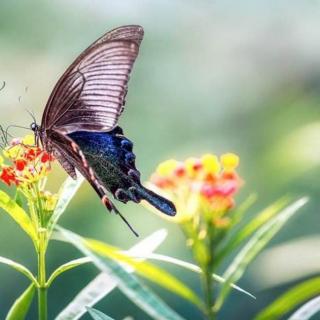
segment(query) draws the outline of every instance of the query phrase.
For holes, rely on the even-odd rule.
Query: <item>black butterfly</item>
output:
[[[31,128],[35,133],[37,142],[40,140],[45,150],[56,158],[71,177],[76,179],[76,168],[87,179],[110,212],[114,211],[122,217],[117,209],[107,196],[107,192],[111,192],[115,199],[125,203],[131,200],[137,203],[144,199],[165,214],[173,216],[176,211],[173,203],[142,186],[140,180],[140,174],[135,165],[135,156],[132,151],[133,145],[123,134],[122,129],[116,124],[123,110],[130,72],[137,57],[144,32],[142,27],[132,25],[130,26],[122,26],[107,33],[95,42],[80,55],[65,72],[56,85],[48,101],[43,114],[41,125],[32,122]]]

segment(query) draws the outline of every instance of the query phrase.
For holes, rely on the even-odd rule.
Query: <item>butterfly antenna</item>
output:
[[[25,109],[29,115],[30,115],[33,120],[34,123],[37,123],[35,116],[33,112],[28,110],[29,109]]]
[[[17,125],[9,125],[6,130],[7,136],[9,134],[10,135],[8,131],[10,128],[19,128],[28,130],[32,130],[31,129],[30,127],[26,127]]]
[[[4,80],[3,83],[0,89],[1,92],[5,87],[6,85],[6,82]]]
[[[1,140],[3,144],[0,143],[0,148],[3,149],[4,149],[5,145],[4,132],[4,130],[2,126],[0,125],[1,136]]]
[[[4,135],[6,140],[6,144],[8,144],[8,136],[13,137],[9,132],[9,129],[12,128],[19,128],[28,130],[32,130],[28,127],[21,126],[15,125],[10,125],[8,126],[7,126],[6,130],[4,130],[5,135],[4,133]]]
[[[1,140],[3,143],[3,145],[1,146],[4,150],[5,146],[7,146],[9,144],[8,141],[8,134],[6,130],[4,130],[4,128],[0,125],[1,136]]]

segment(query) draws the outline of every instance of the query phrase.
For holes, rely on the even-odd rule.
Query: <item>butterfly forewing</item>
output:
[[[98,40],[80,55],[68,69],[59,81],[54,90],[47,104],[42,121],[42,128],[49,129],[56,129],[60,132],[69,133],[80,130],[91,131],[109,131],[115,126],[123,108],[130,73],[133,65],[138,54],[140,44],[143,37],[143,29],[139,26],[124,26],[109,32]]]

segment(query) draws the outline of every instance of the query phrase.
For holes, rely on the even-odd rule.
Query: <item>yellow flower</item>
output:
[[[210,154],[206,154],[204,155],[203,155],[201,160],[203,165],[204,169],[207,173],[216,174],[220,171],[221,167],[217,156]]]
[[[178,163],[177,161],[173,159],[170,159],[166,161],[159,164],[156,170],[156,173],[161,176],[166,176],[171,175],[176,167],[177,167]]]
[[[25,145],[31,146],[35,146],[35,136],[33,135],[27,135],[22,139],[22,143]]]
[[[21,153],[21,149],[22,149],[20,144],[16,144],[18,145],[10,146],[3,151],[3,155],[7,158],[14,159],[18,158]]]
[[[239,157],[236,155],[232,153],[226,153],[221,156],[221,161],[223,168],[226,172],[231,172],[235,170],[238,167],[239,163]]]

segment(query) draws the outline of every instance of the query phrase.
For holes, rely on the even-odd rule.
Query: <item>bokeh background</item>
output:
[[[145,37],[130,82],[126,108],[120,123],[128,137],[134,141],[137,164],[145,181],[159,162],[172,157],[179,159],[208,152],[219,154],[229,151],[237,153],[241,158],[240,174],[246,182],[237,198],[238,204],[254,191],[260,197],[248,214],[247,219],[272,202],[286,194],[311,196],[310,202],[277,236],[271,244],[249,268],[239,284],[257,296],[256,302],[234,291],[219,319],[251,319],[255,313],[291,285],[320,272],[319,234],[320,175],[320,1],[204,1],[164,0],[160,1],[54,0],[28,0],[22,1],[0,0],[0,82],[5,81],[7,86],[0,93],[1,126],[12,124],[27,126],[33,121],[25,109],[34,111],[39,122],[46,101],[55,83],[65,69],[81,51],[106,31],[123,24],[141,24],[145,30]],[[132,246],[137,240],[117,217],[107,214],[92,190],[84,184],[59,224],[85,236],[93,237],[124,248]],[[192,261],[178,227],[134,204],[118,205],[143,237],[160,228],[168,228],[169,236],[159,252]],[[49,291],[50,318],[54,317],[97,272],[93,266],[85,266],[61,276]],[[0,214],[0,254],[26,264],[34,271],[36,267],[31,244],[14,223],[4,214]],[[24,277],[4,266],[0,266],[0,318],[3,319],[10,305],[28,284]],[[139,320],[150,319],[116,290],[96,306],[117,320],[129,315]],[[50,270],[70,258],[79,257],[80,253],[69,246],[59,243],[51,246],[48,256]],[[153,287],[170,305],[188,319],[197,319],[201,317],[192,306],[173,295]],[[163,266],[198,291],[197,277],[173,267]],[[52,190],[56,190],[67,174],[57,167],[51,181]],[[16,135],[25,135],[25,131],[17,129],[10,132]],[[34,305],[30,319],[36,319],[36,309]]]

